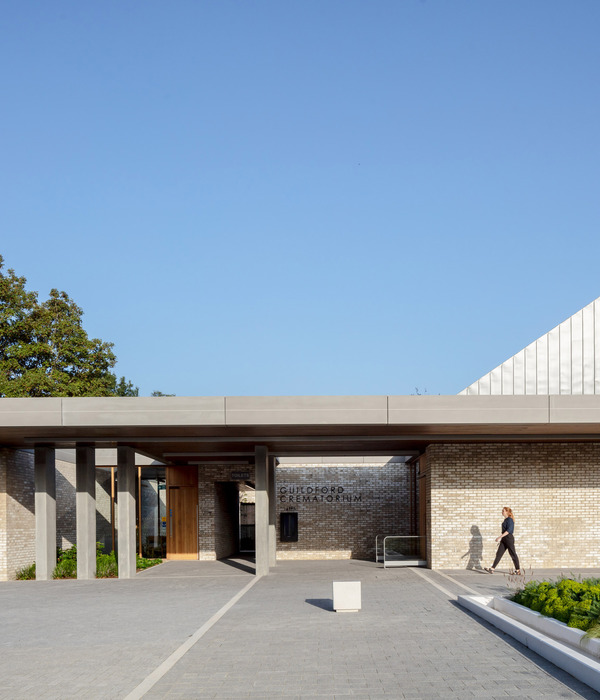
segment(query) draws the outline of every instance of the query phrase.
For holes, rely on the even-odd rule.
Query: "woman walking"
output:
[[[512,560],[515,568],[515,574],[521,574],[519,560],[515,550],[514,537],[514,515],[510,507],[503,507],[502,514],[504,520],[502,524],[502,534],[495,539],[499,544],[494,562],[491,567],[483,569],[489,573],[492,574],[500,561],[507,549]]]

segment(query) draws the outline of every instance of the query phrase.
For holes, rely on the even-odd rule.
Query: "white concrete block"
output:
[[[344,581],[342,582],[333,582],[333,609],[337,612],[355,612],[361,609],[361,581]]]

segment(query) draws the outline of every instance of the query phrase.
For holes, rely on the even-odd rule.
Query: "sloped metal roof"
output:
[[[591,395],[600,394],[600,297],[588,305],[459,393],[465,395]]]

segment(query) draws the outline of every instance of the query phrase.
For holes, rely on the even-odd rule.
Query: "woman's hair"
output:
[[[508,507],[504,507],[503,510],[507,512],[507,517],[508,517],[514,520],[514,515],[512,509]]]

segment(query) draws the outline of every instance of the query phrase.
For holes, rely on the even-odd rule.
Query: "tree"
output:
[[[121,377],[119,381],[116,386],[115,394],[120,397],[133,396],[135,397],[139,396],[139,388],[134,386],[132,382],[125,379],[125,377]]]
[[[168,397],[175,396],[175,394],[166,394],[160,391],[156,390],[157,391],[153,391],[151,394],[152,397]]]
[[[83,312],[66,293],[53,288],[46,302],[39,303],[37,293],[25,290],[26,279],[16,275],[12,269],[3,274],[3,259],[0,254],[0,397],[91,396],[137,395],[137,389],[122,377],[118,383],[115,374],[110,371],[117,362],[112,350],[113,344],[96,339],[90,339],[82,326],[81,317]]]

